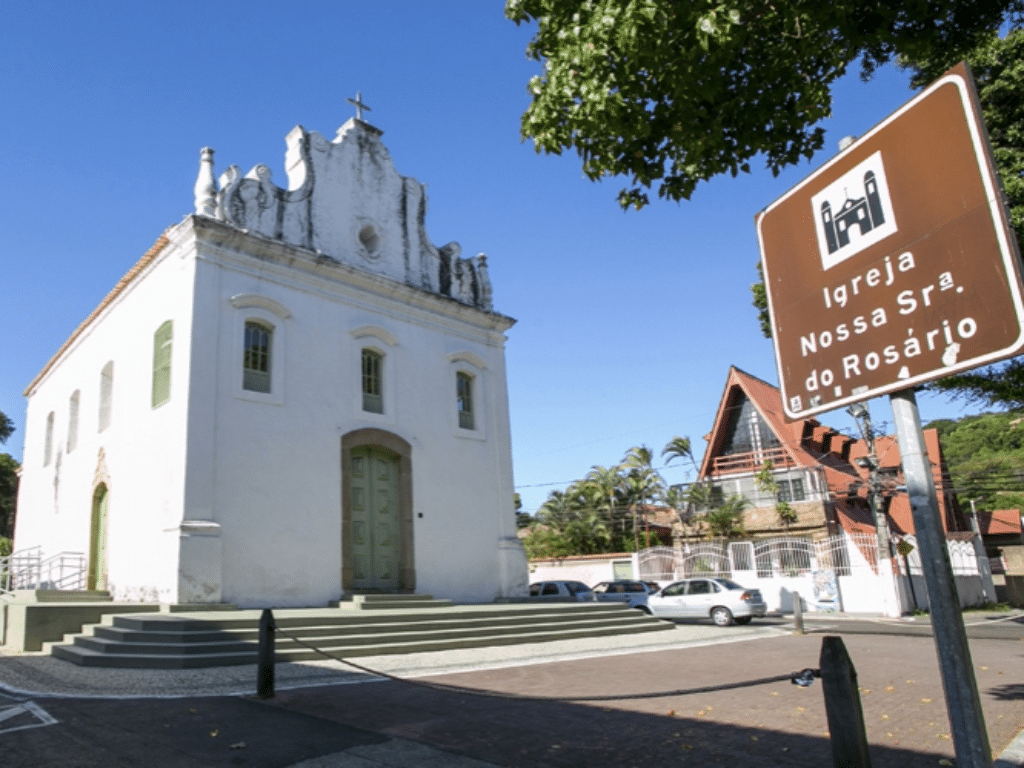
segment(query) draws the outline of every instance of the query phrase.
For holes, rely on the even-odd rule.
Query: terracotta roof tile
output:
[[[987,512],[978,512],[977,516],[981,533],[985,535],[1021,535],[1022,529],[1021,510],[1015,509],[1011,510],[998,510]]]

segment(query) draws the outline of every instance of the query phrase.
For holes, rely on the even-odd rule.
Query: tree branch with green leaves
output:
[[[917,62],[937,50],[966,49],[1022,9],[1021,0],[923,0],[887,3],[864,0],[691,0],[585,0],[507,0],[505,15],[517,24],[537,24],[526,55],[543,64],[543,71],[527,83],[532,102],[522,118],[521,132],[541,152],[556,154],[575,149],[590,180],[619,175],[629,180],[617,197],[622,208],[648,205],[650,189],[668,201],[689,199],[699,183],[721,174],[750,172],[752,161],[761,154],[773,174],[814,155],[823,146],[824,130],[818,123],[832,113],[831,85],[859,60],[863,78],[897,56]]]

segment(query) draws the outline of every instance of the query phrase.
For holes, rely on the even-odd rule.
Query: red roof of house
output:
[[[1022,531],[1022,510],[1014,509],[1012,510],[998,510],[987,512],[978,512],[977,517],[982,535],[1020,535]]]
[[[787,423],[784,418],[780,389],[732,365],[723,393],[700,469],[700,477],[724,475],[726,470],[715,471],[715,458],[719,456],[725,439],[729,413],[741,393],[745,394],[782,446],[781,452],[794,467],[820,468],[831,492],[831,501],[839,524],[849,532],[873,533],[875,529],[867,498],[870,470],[856,463],[870,453],[864,439],[849,436],[812,418]],[[895,436],[879,435],[875,437],[875,451],[883,477],[883,487],[888,488],[890,528],[894,534],[912,533],[914,529],[908,495],[895,489],[902,481],[900,452]],[[963,530],[968,527],[955,516],[951,493],[947,492],[941,450],[936,429],[924,430],[926,448],[933,467],[933,477],[938,491],[940,511],[947,530]]]

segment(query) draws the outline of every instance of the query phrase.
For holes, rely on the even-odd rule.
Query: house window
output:
[[[383,355],[375,350],[363,348],[362,353],[362,382],[363,410],[379,414],[383,413],[382,377]]]
[[[759,452],[782,447],[780,441],[761,417],[751,400],[739,392],[731,407],[731,411],[721,452],[722,456]]]
[[[802,479],[793,479],[789,480],[778,480],[779,489],[778,496],[778,501],[783,502],[797,502],[805,500],[806,496],[804,491]]]
[[[110,426],[112,411],[112,393],[113,385],[114,365],[113,361],[108,361],[101,371],[100,388],[98,431],[102,432]]]
[[[77,447],[79,417],[80,397],[80,391],[76,390],[69,399],[68,427],[67,442],[67,452],[70,453]]]
[[[473,400],[473,376],[463,372],[458,372],[456,377],[457,387],[457,403],[460,428],[471,430],[475,428]]]
[[[170,400],[172,343],[173,339],[173,328],[172,321],[168,320],[159,327],[154,334],[153,351],[152,394],[151,406],[155,408]]]
[[[243,380],[243,389],[254,392],[271,393],[271,343],[273,333],[272,329],[260,323],[248,321],[244,327]]]
[[[55,414],[52,411],[47,415],[44,448],[43,465],[47,466],[51,463],[52,457]]]

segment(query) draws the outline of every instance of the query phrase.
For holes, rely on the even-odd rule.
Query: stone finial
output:
[[[478,279],[480,287],[480,307],[488,311],[492,311],[493,307],[492,286],[487,267],[487,256],[483,253],[479,253],[476,258],[476,263]]]
[[[211,217],[216,216],[217,202],[217,187],[214,179],[213,162],[214,149],[205,146],[201,151],[199,172],[194,189],[196,214]]]

